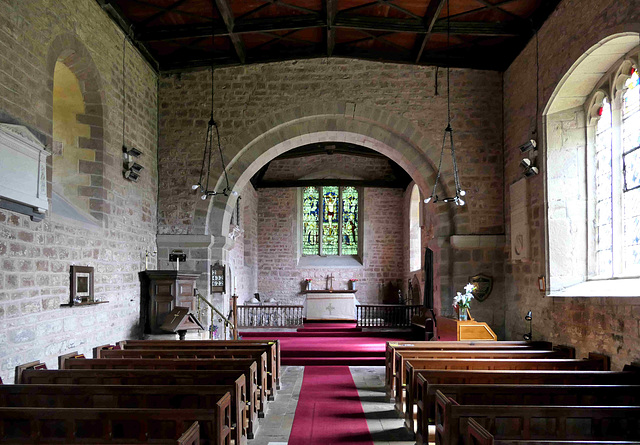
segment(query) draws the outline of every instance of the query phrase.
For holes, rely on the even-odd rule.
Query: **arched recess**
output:
[[[633,49],[638,47],[640,35],[636,32],[622,32],[605,37],[585,51],[570,67],[555,88],[543,112],[543,123],[545,130],[544,163],[546,210],[546,248],[547,288],[552,295],[589,295],[590,290],[582,284],[588,284],[590,257],[594,241],[592,225],[595,205],[592,198],[593,194],[591,177],[595,177],[590,159],[595,159],[593,143],[596,119],[592,118],[604,96],[615,97],[611,81],[616,78],[615,67],[626,62],[621,62]],[[575,239],[584,239],[587,243],[575,243]],[[613,292],[609,287],[605,292]]]
[[[109,212],[105,200],[110,183],[104,178],[104,165],[112,161],[105,159],[104,140],[104,114],[102,81],[90,53],[78,38],[71,34],[64,34],[55,38],[49,48],[47,58],[46,113],[49,125],[48,132],[48,145],[54,150],[54,156],[50,157],[48,178],[53,182],[49,189],[53,212],[62,216],[86,223],[103,225]],[[54,100],[56,80],[63,79],[73,89],[78,88],[82,98],[82,104],[75,103],[66,113],[68,139],[74,136],[73,153],[69,155],[75,164],[77,182],[67,182],[64,188],[53,183],[55,176],[53,171],[56,153],[64,157],[64,145],[53,138],[61,133],[54,134]],[[53,191],[54,187],[65,196],[60,197]],[[71,162],[61,162],[59,166],[66,164],[67,169]],[[58,90],[56,100],[60,99]],[[56,119],[61,116],[56,112]],[[72,174],[68,170],[65,175]]]

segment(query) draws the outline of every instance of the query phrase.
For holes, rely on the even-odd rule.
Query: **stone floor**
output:
[[[393,404],[386,401],[384,386],[385,367],[349,367],[360,396],[367,421],[375,445],[412,445],[416,442],[404,427],[404,422],[396,413]],[[282,368],[281,387],[277,394],[276,400],[268,404],[268,409],[264,418],[260,419],[259,428],[255,438],[249,441],[247,445],[286,445],[290,434],[303,379],[304,366],[286,366]]]

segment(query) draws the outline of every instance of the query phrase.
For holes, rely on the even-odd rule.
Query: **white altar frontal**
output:
[[[309,290],[305,292],[306,296],[305,306],[306,320],[356,320],[356,303],[355,294],[357,290]]]

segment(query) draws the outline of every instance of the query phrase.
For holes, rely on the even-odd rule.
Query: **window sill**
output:
[[[550,291],[548,296],[553,297],[640,297],[640,278],[635,278],[631,279],[620,279],[598,280],[586,281],[567,288],[562,290],[555,290]]]
[[[352,268],[356,267],[363,268],[363,263],[360,258],[353,256],[331,257],[309,256],[302,256],[298,262],[298,267],[305,268],[305,267],[314,268],[324,267],[339,268]]]

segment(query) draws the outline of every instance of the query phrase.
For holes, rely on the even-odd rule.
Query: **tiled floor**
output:
[[[369,428],[376,445],[412,445],[416,442],[404,427],[404,421],[397,415],[392,403],[386,402],[384,388],[384,367],[351,367],[350,369],[360,396]],[[275,401],[268,403],[268,409],[264,418],[260,419],[259,429],[255,439],[249,441],[247,445],[286,445],[289,437],[302,384],[304,367],[300,366],[286,366],[282,368],[281,387],[277,394]]]

